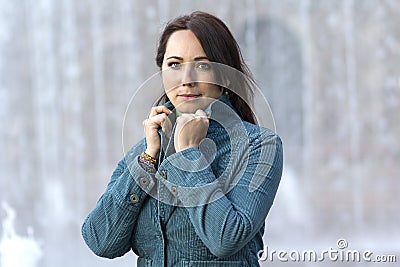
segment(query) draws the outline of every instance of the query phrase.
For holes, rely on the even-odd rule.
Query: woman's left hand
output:
[[[205,112],[199,109],[194,114],[188,113],[184,113],[179,117],[177,118],[174,139],[174,144],[176,152],[187,149],[193,147],[198,147],[200,143],[206,136],[208,129],[209,121]]]

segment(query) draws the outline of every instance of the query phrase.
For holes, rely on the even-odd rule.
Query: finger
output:
[[[163,113],[167,114],[167,115],[171,114],[172,110],[171,112],[167,107],[163,106],[155,106],[157,107],[152,107],[152,109],[151,109],[149,117],[152,117],[158,114]]]
[[[162,124],[162,130],[166,135],[169,139],[171,132],[172,128],[172,124],[170,120],[168,119],[166,119]]]
[[[198,117],[199,117],[203,119],[208,119],[207,115],[203,110],[199,109],[198,109],[195,114],[197,118]]]
[[[196,115],[192,113],[182,113],[177,119],[177,123],[182,123],[188,121],[189,121],[196,118]]]
[[[167,115],[165,113],[161,113],[159,114],[158,114],[145,120],[145,124],[150,125],[157,125],[162,127],[164,123],[167,118]]]
[[[207,119],[208,118],[207,115],[203,110],[199,109],[198,109],[195,114],[197,118],[198,117],[203,119]]]
[[[195,112],[195,115],[200,116],[206,116],[206,114],[203,110],[199,109]]]

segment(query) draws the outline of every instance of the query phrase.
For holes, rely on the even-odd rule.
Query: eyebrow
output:
[[[203,59],[209,60],[207,56],[197,56],[199,57],[195,57],[194,60],[194,61],[205,60]],[[176,56],[171,56],[169,57],[165,60],[174,59],[175,59],[183,61],[184,59],[182,57]]]

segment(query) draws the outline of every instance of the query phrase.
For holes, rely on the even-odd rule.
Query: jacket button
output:
[[[172,186],[171,189],[172,194],[175,195],[177,194],[177,187],[176,186]]]
[[[165,179],[167,179],[167,175],[166,170],[162,170],[161,172],[161,176]]]
[[[130,197],[130,201],[131,203],[135,203],[139,202],[139,198],[136,194],[132,194]]]
[[[147,186],[149,184],[149,180],[146,178],[142,177],[141,179],[140,177],[140,184],[144,186]]]

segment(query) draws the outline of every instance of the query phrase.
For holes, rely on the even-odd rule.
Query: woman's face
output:
[[[204,109],[214,100],[220,97],[223,90],[212,82],[215,80],[214,75],[213,66],[207,57],[199,41],[191,30],[179,30],[172,33],[168,40],[162,66],[162,75],[164,88],[169,99],[172,103],[180,112],[187,113],[194,113],[198,109]]]

